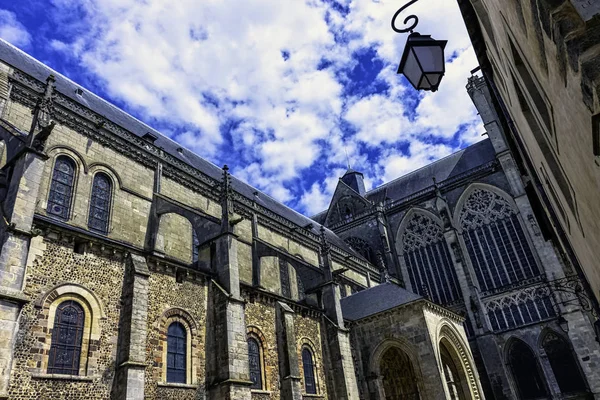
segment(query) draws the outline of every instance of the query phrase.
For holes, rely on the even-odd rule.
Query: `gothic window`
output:
[[[468,198],[460,215],[460,222],[464,231],[463,236],[478,280],[484,291],[493,291],[504,286],[515,284],[539,275],[540,271],[535,260],[530,246],[515,211],[505,199],[498,195],[489,191],[477,189]]]
[[[79,370],[82,346],[83,332],[85,315],[82,306],[73,300],[68,300],[63,302],[57,307],[54,322],[52,333],[51,346],[49,354],[48,369],[48,374],[58,374],[79,375]]]
[[[290,277],[288,264],[284,259],[279,259],[280,284],[281,288],[281,295],[288,298],[291,297]]]
[[[195,263],[198,261],[199,253],[198,254],[199,249],[198,248],[199,244],[199,240],[196,233],[195,229],[192,227],[192,262]]]
[[[383,384],[385,395],[385,399],[399,400],[408,399],[420,399],[416,376],[410,359],[406,353],[396,347],[390,347],[383,355],[381,360],[380,369],[383,376]]]
[[[109,222],[112,190],[112,184],[109,176],[103,173],[97,173],[94,177],[90,202],[88,225],[89,229],[104,234],[108,233]]]
[[[537,322],[551,318],[555,316],[554,308],[548,291],[536,286],[503,296],[486,302],[487,314],[493,330],[497,331],[510,329],[531,323]]]
[[[554,332],[550,332],[545,335],[542,344],[560,389],[562,393],[579,393],[587,391],[586,385],[579,368],[570,348],[566,341]]]
[[[174,383],[186,383],[186,358],[187,336],[186,330],[182,323],[178,322],[174,322],[169,325],[167,333],[167,382]]]
[[[514,340],[509,349],[508,356],[508,363],[519,394],[521,399],[525,400],[541,398],[547,395],[543,379],[539,369],[537,361],[535,356],[531,349],[523,342],[519,340]]]
[[[316,386],[314,364],[312,351],[307,347],[302,348],[302,358],[304,379],[305,393],[308,394],[316,394],[317,392]]]
[[[247,341],[248,345],[248,351],[250,374],[250,379],[252,383],[251,388],[259,390],[263,389],[262,374],[262,366],[261,351],[261,347],[258,340],[253,337],[249,337]]]
[[[366,259],[366,260],[375,265],[375,259],[373,251],[369,244],[365,240],[355,237],[351,237],[346,239],[345,238],[345,242]]]
[[[453,263],[443,235],[442,228],[426,215],[416,213],[409,221],[402,236],[405,263],[413,290],[439,304],[446,304],[454,302],[462,297]]]
[[[446,384],[451,400],[464,400],[466,399],[462,388],[461,377],[448,349],[444,343],[440,343],[440,349],[442,365]]]
[[[61,156],[56,159],[49,193],[47,209],[48,213],[65,220],[69,219],[69,215],[73,192],[75,173],[75,162],[68,157]]]

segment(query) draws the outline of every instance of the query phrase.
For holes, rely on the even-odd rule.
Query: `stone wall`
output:
[[[10,398],[15,400],[36,399],[105,399],[109,397],[113,378],[120,304],[119,304],[124,268],[122,256],[112,256],[109,252],[103,253],[100,249],[83,254],[74,254],[72,244],[62,243],[55,239],[43,239],[39,237],[32,242],[32,252],[37,255],[32,258],[28,271],[24,292],[32,301],[25,305],[22,312],[9,391]],[[48,308],[42,300],[59,284],[81,285],[95,295],[100,303],[102,314],[97,310],[92,310],[92,318],[96,319],[100,329],[89,343],[88,374],[85,380],[71,379],[67,376],[48,376],[46,368],[52,331],[47,327],[54,322],[48,320]]]

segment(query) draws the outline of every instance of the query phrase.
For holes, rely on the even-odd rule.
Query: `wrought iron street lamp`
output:
[[[400,8],[394,15],[391,22],[392,29],[398,33],[404,33],[411,32],[408,38],[399,66],[397,74],[403,73],[416,90],[425,90],[436,91],[445,72],[445,66],[444,49],[447,43],[447,40],[435,40],[429,35],[423,35],[413,31],[418,23],[418,17],[415,15],[409,15],[404,20],[405,28],[396,28],[396,20],[402,11],[419,0],[411,0]]]

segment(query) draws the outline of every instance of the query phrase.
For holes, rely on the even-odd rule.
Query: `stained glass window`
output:
[[[530,348],[526,344],[519,340],[515,340],[509,349],[508,362],[521,399],[525,400],[541,398],[546,396],[546,391],[543,379],[542,379],[535,356]]]
[[[195,229],[192,226],[192,262],[195,263],[198,261],[199,254],[198,252],[199,240],[196,233]]]
[[[247,342],[248,344],[249,367],[250,369],[250,379],[252,382],[251,388],[260,390],[262,387],[262,365],[260,351],[260,346],[258,342],[255,338],[248,338]]]
[[[94,177],[90,202],[89,216],[88,225],[89,229],[105,234],[108,232],[110,212],[112,185],[110,178],[105,174],[101,173],[97,173]]]
[[[52,332],[51,346],[49,354],[48,369],[48,374],[59,374],[78,375],[79,373],[83,331],[85,315],[82,306],[75,301],[69,300],[63,302],[57,307]]]
[[[441,227],[428,216],[417,213],[410,220],[402,236],[405,263],[413,290],[437,303],[446,305],[456,301],[462,297],[456,273]]]
[[[291,297],[290,278],[288,263],[284,259],[279,259],[280,282],[281,288],[281,295],[285,297]]]
[[[47,212],[50,214],[65,220],[69,219],[69,215],[71,204],[73,191],[75,172],[75,163],[69,157],[61,156],[56,159],[48,199]]]
[[[305,346],[302,351],[302,358],[304,378],[305,394],[317,394],[315,380],[314,369],[313,356],[311,351]]]
[[[581,374],[578,366],[570,348],[565,340],[553,332],[549,332],[543,339],[542,344],[547,356],[562,394],[587,392],[586,385]]]
[[[184,326],[178,322],[174,322],[169,325],[167,335],[167,382],[174,383],[186,383],[186,331]]]
[[[469,196],[460,215],[460,219],[464,232],[463,236],[478,280],[481,285],[483,291],[493,291],[504,286],[515,284],[539,275],[540,272],[522,227],[512,206],[502,197],[489,191],[478,189]]]

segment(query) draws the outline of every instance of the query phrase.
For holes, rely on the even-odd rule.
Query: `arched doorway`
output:
[[[508,353],[508,363],[519,395],[519,399],[524,400],[543,398],[547,395],[546,385],[539,368],[537,360],[532,350],[525,343],[520,340],[514,339],[509,346]]]
[[[555,377],[562,394],[576,394],[588,392],[586,384],[576,360],[566,340],[555,332],[549,331],[544,336],[542,342],[542,346],[545,352]]]
[[[415,372],[409,356],[396,346],[388,348],[381,357],[380,368],[385,396],[385,400],[416,400],[420,399]]]
[[[457,366],[458,360],[455,351],[444,339],[440,343],[440,355],[444,377],[444,380],[451,400],[466,400],[465,392],[466,378],[459,364]]]

